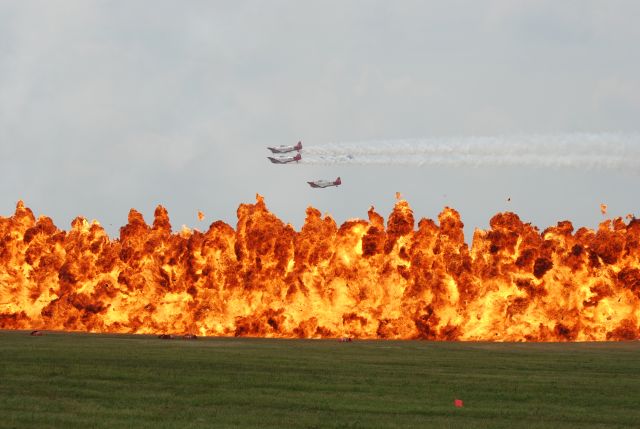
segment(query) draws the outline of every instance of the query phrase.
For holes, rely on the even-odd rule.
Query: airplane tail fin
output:
[[[341,178],[339,177],[338,176],[335,182],[333,182],[337,185],[340,185],[341,183]]]

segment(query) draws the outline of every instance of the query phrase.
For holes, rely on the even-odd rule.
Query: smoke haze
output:
[[[518,166],[593,169],[620,169],[635,172],[640,171],[640,134],[629,134],[602,133],[598,134],[523,135],[515,136],[440,138],[333,143],[304,147],[302,163],[327,165],[340,164],[375,165],[449,166],[453,167],[470,166],[476,167],[491,166]]]

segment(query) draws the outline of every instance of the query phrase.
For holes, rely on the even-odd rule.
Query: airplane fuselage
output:
[[[338,180],[334,181],[320,180],[316,180],[318,181],[312,181],[306,182],[313,188],[325,188],[333,186],[337,186],[341,184],[342,183]]]
[[[292,147],[294,146],[280,146],[278,147],[268,147],[269,150],[273,153],[287,153],[295,150],[296,149]]]
[[[301,160],[301,156],[302,155],[298,154],[295,156],[282,156],[268,157],[268,158],[272,163],[279,164],[283,164],[300,161]]]
[[[302,148],[302,142],[299,142],[295,145],[288,145],[290,146],[283,145],[272,147],[268,147],[267,149],[271,151],[273,153],[286,153],[296,151],[300,151]]]

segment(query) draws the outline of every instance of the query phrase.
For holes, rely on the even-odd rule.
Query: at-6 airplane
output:
[[[272,163],[279,164],[283,164],[301,161],[302,157],[300,153],[298,153],[294,156],[284,156],[268,157],[268,158]]]
[[[334,186],[338,187],[341,183],[341,178],[339,177],[334,181],[322,180],[312,181],[306,182],[313,188],[324,188]]]
[[[288,146],[282,145],[274,147],[268,147],[269,150],[273,153],[285,153],[294,151],[298,151],[302,150],[302,143],[300,140],[296,145],[292,145]]]

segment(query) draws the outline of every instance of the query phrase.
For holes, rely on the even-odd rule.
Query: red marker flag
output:
[[[460,399],[455,399],[454,402],[454,406],[459,408],[463,407],[463,401]]]

